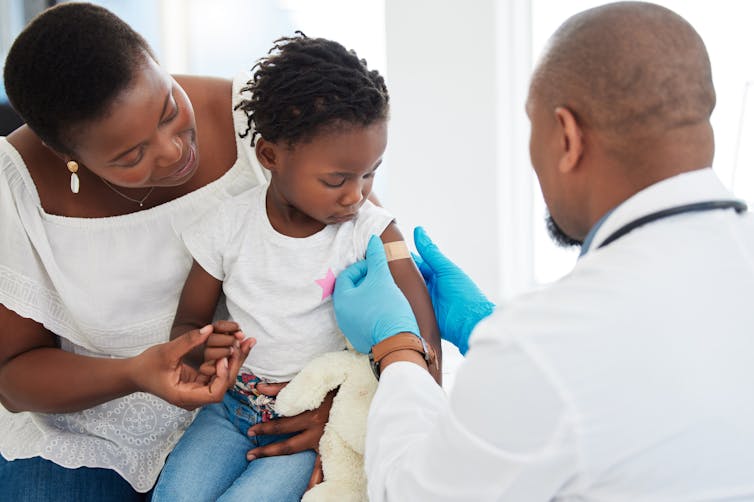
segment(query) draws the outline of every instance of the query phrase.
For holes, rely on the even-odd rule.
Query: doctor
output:
[[[493,306],[462,271],[445,258],[420,229],[414,234],[443,336],[468,352],[448,397],[427,372],[427,358],[408,304],[393,282],[378,240],[370,245],[366,258],[338,276],[333,300],[339,324],[356,348],[372,354],[381,380],[369,414],[366,459],[370,500],[542,501],[551,499],[596,500],[754,500],[754,218],[723,186],[712,170],[713,134],[709,120],[715,101],[709,61],[702,39],[684,19],[664,8],[648,3],[618,3],[592,9],[570,18],[556,31],[533,75],[526,107],[531,123],[531,158],[559,240],[582,242],[582,257],[570,274],[547,289],[526,296],[489,315]]]

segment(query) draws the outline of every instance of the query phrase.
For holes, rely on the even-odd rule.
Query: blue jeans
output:
[[[74,469],[66,468],[40,457],[7,461],[0,455],[0,501],[48,502],[67,502],[72,501],[91,502],[141,502],[149,500],[148,495],[136,492],[117,472],[108,469],[82,467]]]
[[[312,472],[316,455],[313,449],[291,455],[261,458],[250,462],[245,459],[248,450],[285,439],[291,435],[272,435],[248,437],[247,431],[249,427],[261,421],[261,414],[226,393],[223,403],[208,405],[202,409],[169,456],[152,494],[153,502],[257,500],[267,502],[299,501],[305,491]]]

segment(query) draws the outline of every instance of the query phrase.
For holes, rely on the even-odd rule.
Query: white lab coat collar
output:
[[[735,198],[731,192],[724,186],[711,167],[680,174],[654,184],[637,193],[616,207],[608,216],[598,229],[588,248],[582,252],[586,254],[597,248],[614,232],[626,224],[653,212],[681,205],[703,201]]]

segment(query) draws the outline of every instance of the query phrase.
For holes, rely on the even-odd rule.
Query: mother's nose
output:
[[[160,142],[159,149],[159,164],[165,166],[171,165],[179,161],[183,154],[183,147],[184,143],[182,138],[176,134],[165,134]]]

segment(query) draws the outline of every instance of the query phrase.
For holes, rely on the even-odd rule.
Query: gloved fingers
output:
[[[372,274],[385,272],[390,273],[388,268],[386,254],[385,255],[384,245],[379,237],[373,234],[369,241],[366,252],[366,260],[368,267],[368,273]]]
[[[355,288],[362,282],[367,273],[367,263],[364,259],[349,266],[339,274],[336,280],[334,291],[335,296],[339,296],[347,291]]]
[[[419,226],[414,228],[414,242],[417,250],[424,261],[436,274],[446,268],[455,266],[439,249],[432,241],[423,228]]]
[[[434,272],[430,266],[418,255],[412,252],[411,255],[414,262],[416,266],[420,272],[425,282],[428,286],[434,278]]]

